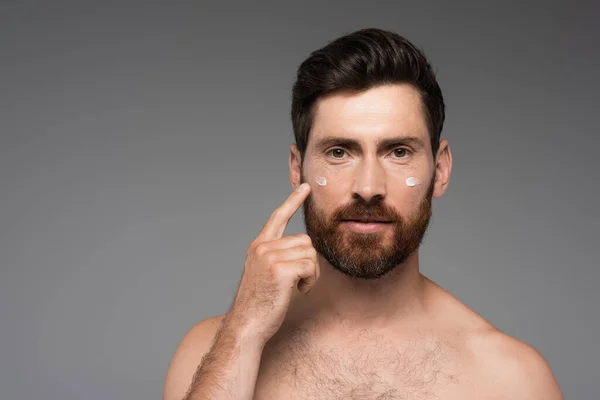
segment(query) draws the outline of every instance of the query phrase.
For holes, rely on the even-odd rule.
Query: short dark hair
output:
[[[291,116],[296,145],[301,154],[303,163],[314,114],[314,105],[319,98],[332,92],[349,90],[359,92],[384,84],[403,83],[412,84],[421,94],[434,158],[439,148],[439,142],[445,117],[445,107],[441,90],[436,80],[435,74],[424,53],[403,37],[393,32],[371,28],[356,31],[336,39],[320,49],[314,51],[300,65],[297,72],[297,78],[293,86]]]

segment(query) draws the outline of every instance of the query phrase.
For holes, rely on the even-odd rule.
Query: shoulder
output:
[[[182,399],[185,395],[191,383],[194,374],[204,355],[209,351],[215,336],[225,315],[219,315],[201,321],[192,327],[185,335],[179,344],[171,361],[166,376],[163,391],[163,400]]]
[[[488,321],[464,304],[454,296],[434,283],[428,280],[438,313],[438,319],[445,326],[449,326],[460,332],[461,349],[465,350],[465,359],[469,360],[467,364],[475,383],[482,391],[498,393],[503,393],[511,399],[546,400],[563,400],[557,381],[549,365],[540,352],[530,345],[506,334],[495,327]]]
[[[486,329],[469,335],[468,346],[474,362],[474,370],[478,377],[478,381],[483,383],[487,389],[505,393],[507,398],[518,398],[536,400],[563,400],[562,395],[554,375],[548,363],[537,349],[526,343],[510,336],[491,326]]]

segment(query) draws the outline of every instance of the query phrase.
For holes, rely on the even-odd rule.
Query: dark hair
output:
[[[372,28],[356,31],[332,41],[324,47],[312,52],[309,56],[298,68],[296,81],[293,85],[291,115],[295,139],[303,161],[313,120],[314,104],[320,97],[333,92],[342,90],[361,91],[385,84],[402,83],[412,84],[421,94],[434,157],[437,151],[445,117],[445,107],[441,90],[431,67],[424,54],[405,38],[393,32]]]

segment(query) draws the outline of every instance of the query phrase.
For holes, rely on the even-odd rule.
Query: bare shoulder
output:
[[[555,377],[548,363],[539,351],[530,345],[506,334],[495,328],[491,327],[487,329],[468,334],[467,344],[474,361],[474,370],[478,377],[478,381],[483,383],[486,389],[499,393],[504,393],[507,398],[518,398],[536,400],[563,400],[562,395]]]
[[[434,283],[428,280],[438,312],[444,317],[438,317],[444,326],[450,326],[461,332],[461,342],[468,359],[473,380],[482,392],[503,393],[508,399],[549,400],[563,400],[562,395],[555,377],[548,363],[539,351],[529,344],[512,337],[501,331],[454,296]]]
[[[203,357],[210,349],[217,332],[225,315],[219,315],[201,321],[195,325],[187,332],[178,346],[170,363],[166,376],[163,391],[163,400],[181,400],[185,395],[191,383],[193,376]]]

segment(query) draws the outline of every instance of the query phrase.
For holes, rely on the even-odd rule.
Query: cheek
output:
[[[308,169],[306,179],[311,185],[314,192],[324,191],[328,193],[338,191],[341,189],[351,181],[351,173],[352,169],[349,166],[341,167],[322,162],[320,163],[316,163]]]
[[[387,197],[397,203],[397,208],[408,210],[418,207],[427,193],[430,182],[430,178],[425,168],[419,168],[403,166],[388,169],[387,178]]]
[[[321,186],[326,186],[327,182],[327,181],[326,177],[319,175],[318,175],[315,180],[318,185]]]
[[[388,184],[403,190],[407,189],[413,192],[420,192],[421,187],[426,183],[426,180],[423,173],[417,170],[416,168],[408,166],[394,166],[387,169]]]
[[[330,207],[343,202],[349,190],[352,181],[349,173],[349,169],[334,169],[329,166],[316,164],[305,170],[306,174],[304,178],[311,186],[311,194],[316,204],[318,204],[322,212],[329,213]]]

